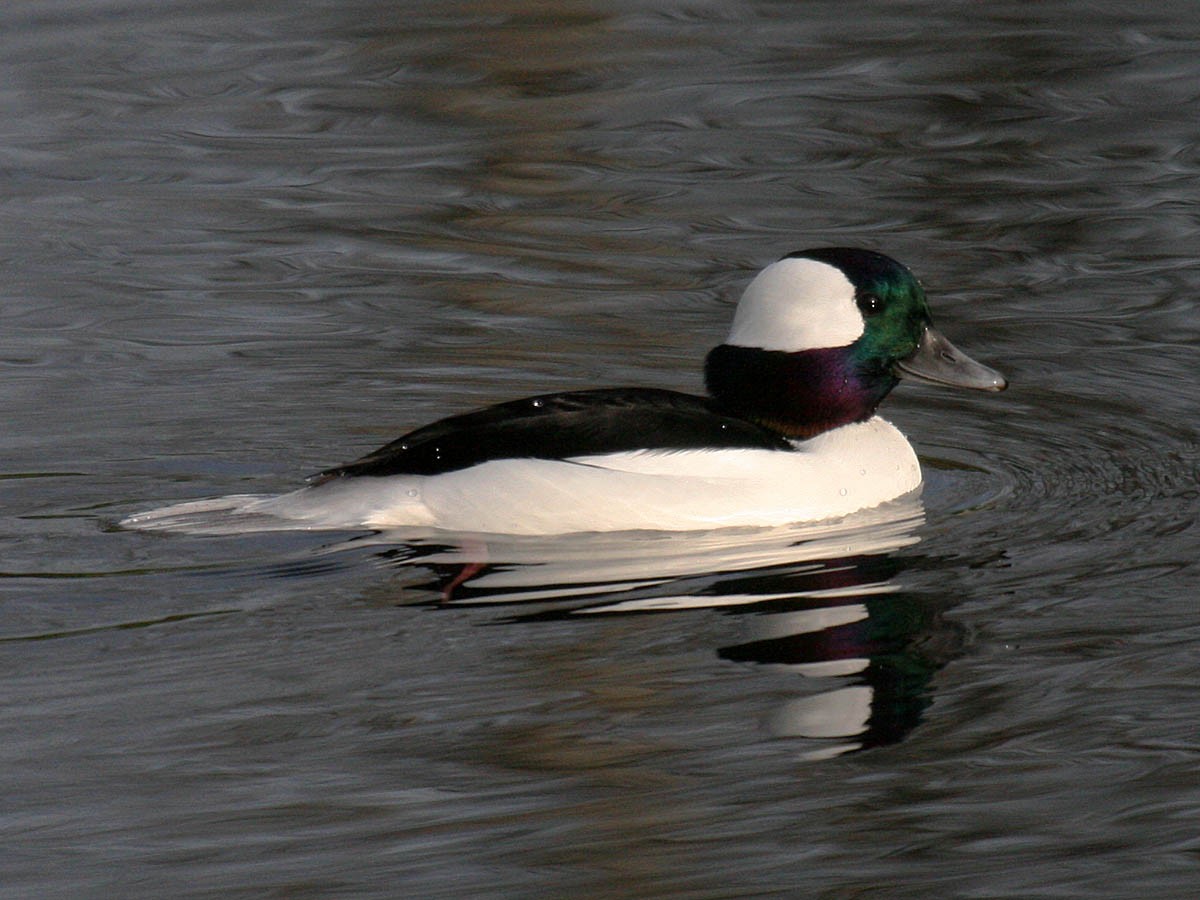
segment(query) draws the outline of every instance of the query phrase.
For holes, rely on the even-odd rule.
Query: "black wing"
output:
[[[620,388],[552,394],[509,402],[442,420],[418,429],[353,462],[324,471],[310,479],[315,483],[348,476],[432,475],[466,468],[489,460],[519,458],[557,459],[635,450],[650,447],[672,450],[729,448],[791,449],[788,440],[767,428],[724,412],[712,399],[663,390],[638,388]]]

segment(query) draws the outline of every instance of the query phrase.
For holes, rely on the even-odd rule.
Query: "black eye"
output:
[[[865,292],[857,295],[857,305],[864,315],[873,315],[883,310],[884,302],[877,294],[869,292]]]

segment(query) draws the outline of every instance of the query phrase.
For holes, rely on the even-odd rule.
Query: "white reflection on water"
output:
[[[914,546],[925,515],[920,499],[912,497],[834,522],[765,529],[728,529],[699,533],[577,534],[552,539],[479,535],[384,533],[345,542],[327,550],[369,549],[397,568],[405,599],[443,609],[475,607],[504,608],[504,622],[529,624],[573,619],[581,625],[598,616],[664,614],[715,608],[740,617],[739,641],[714,648],[724,661],[774,667],[797,675],[796,697],[782,704],[761,726],[772,737],[809,739],[799,751],[806,758],[822,758],[903,739],[917,724],[929,700],[931,675],[958,652],[957,632],[940,618],[947,601],[906,593],[895,578],[905,565],[896,551]]]

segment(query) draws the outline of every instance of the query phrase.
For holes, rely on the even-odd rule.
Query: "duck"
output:
[[[626,531],[692,531],[736,527],[766,527],[835,519],[917,494],[922,484],[921,464],[907,437],[875,411],[902,380],[997,393],[1008,386],[1003,374],[968,357],[935,328],[923,285],[904,264],[871,249],[825,247],[792,252],[762,269],[747,286],[735,310],[728,338],[708,353],[704,366],[705,395],[642,387],[616,387],[543,394],[454,415],[409,432],[367,455],[311,476],[304,487],[278,496],[242,495],[188,502],[132,515],[120,524],[141,529],[232,532],[271,529],[419,529],[479,534],[534,535]]]

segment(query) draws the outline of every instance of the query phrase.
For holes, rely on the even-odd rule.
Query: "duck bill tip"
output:
[[[944,386],[1000,393],[1008,387],[1008,381],[1001,373],[976,361],[958,349],[943,335],[931,326],[927,326],[922,335],[916,350],[906,358],[897,361],[894,368],[895,375],[903,380],[911,380]]]

